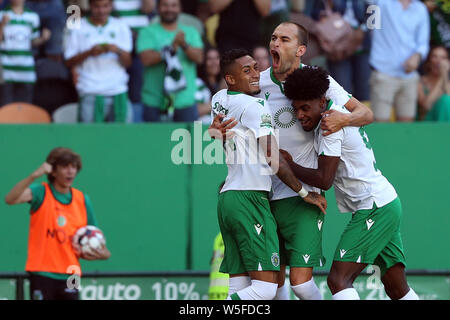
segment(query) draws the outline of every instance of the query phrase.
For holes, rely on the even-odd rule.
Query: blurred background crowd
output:
[[[210,123],[211,97],[219,90],[226,87],[220,75],[220,53],[232,48],[245,48],[252,52],[262,71],[270,66],[271,58],[268,47],[273,29],[284,20],[303,24],[311,34],[306,55],[302,59],[303,63],[325,67],[333,78],[357,99],[373,109],[376,121],[450,121],[449,49],[450,45],[450,1],[444,0],[151,0],[0,0],[0,119],[6,109],[29,104],[46,112],[52,122],[121,122],[126,123],[199,120]]]

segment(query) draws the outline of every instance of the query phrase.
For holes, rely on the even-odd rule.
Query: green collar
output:
[[[270,77],[273,82],[279,86],[281,92],[284,94],[284,90],[283,83],[278,80],[275,76],[273,72],[273,68],[271,66],[270,69]],[[304,67],[304,64],[300,63],[299,68],[300,69]]]
[[[331,98],[328,102],[328,104],[326,110],[329,110],[333,104],[333,100],[332,102]]]
[[[274,68],[270,67],[270,77],[273,82],[277,85],[279,86],[281,92],[284,94],[284,89],[282,83],[274,76],[273,71],[273,69]]]
[[[97,25],[93,23],[90,16],[88,17],[87,18],[88,23],[97,28],[101,27],[105,27],[109,22],[109,16],[105,24],[101,25]]]
[[[233,95],[242,94],[242,93],[237,91],[227,90],[227,94],[229,95]]]

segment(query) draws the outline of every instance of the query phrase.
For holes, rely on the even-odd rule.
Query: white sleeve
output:
[[[332,100],[335,104],[343,106],[350,100],[351,96],[344,88],[340,85],[330,76],[328,76],[328,78],[330,82],[329,87],[325,95],[328,100]]]
[[[66,29],[64,33],[63,39],[63,43],[64,57],[66,60],[70,59],[80,53],[81,53],[78,45],[79,43],[77,40],[77,35],[78,33],[76,29]]]
[[[318,143],[318,156],[323,155],[327,156],[340,157],[344,134],[342,129],[327,136],[323,136],[323,130],[319,130]]]
[[[118,43],[117,43],[119,48],[125,51],[130,53],[133,49],[133,42],[131,29],[126,25],[122,22],[121,30]]]
[[[35,14],[34,18],[32,22],[32,37],[31,35],[32,40],[36,39],[40,37],[40,19],[38,14]]]
[[[260,99],[261,103],[256,101],[246,106],[246,108],[242,114],[240,120],[241,124],[251,130],[255,134],[256,138],[269,135],[274,135],[274,127],[272,122],[272,118],[269,106],[266,102]]]

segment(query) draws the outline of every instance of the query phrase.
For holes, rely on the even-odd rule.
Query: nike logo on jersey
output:
[[[340,257],[342,258],[345,254],[347,251],[343,249],[340,249]]]
[[[311,255],[305,254],[303,255],[302,256],[304,260],[306,264],[307,263],[308,263],[310,256]]]
[[[262,225],[258,224],[255,224],[254,226],[258,235],[260,235],[260,233],[262,229]]]
[[[371,220],[373,219],[368,219],[367,221],[366,219],[367,228],[369,231],[370,229],[374,223],[376,221]]]
[[[322,220],[318,220],[317,224],[318,226],[319,232],[321,230],[323,222]]]

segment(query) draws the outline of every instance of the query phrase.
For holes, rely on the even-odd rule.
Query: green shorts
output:
[[[305,202],[301,197],[291,197],[285,199],[270,201],[271,209],[277,223],[280,241],[280,249],[281,263],[294,267],[310,267],[323,266],[325,263],[325,258],[322,251],[322,238],[324,219],[324,215],[318,207]]]
[[[397,263],[401,263],[406,266],[401,237],[400,228],[402,209],[399,197],[382,207],[378,208],[374,203],[373,209],[361,210],[355,212],[341,237],[334,256],[334,261],[354,262],[379,265],[382,276],[391,267]]]
[[[276,222],[271,212],[268,197],[268,192],[263,191],[231,190],[220,194],[218,198],[218,220],[225,247],[223,260],[220,267],[220,272],[232,274],[237,274],[252,271],[279,271],[280,267],[279,248],[279,243],[277,233]]]

